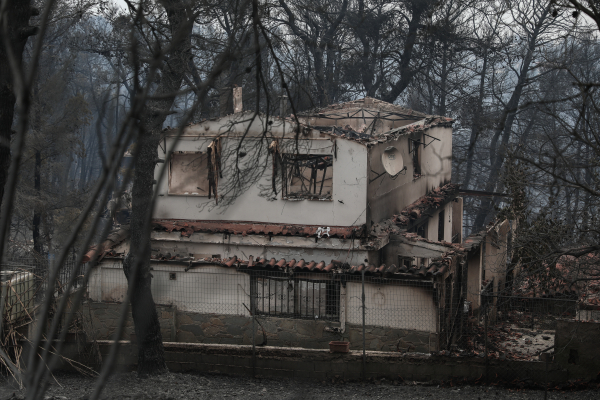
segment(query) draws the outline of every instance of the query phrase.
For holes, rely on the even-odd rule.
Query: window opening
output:
[[[307,199],[332,200],[333,176],[333,159],[332,155],[310,155],[282,154],[282,161],[283,185],[283,199]]]
[[[419,146],[422,144],[420,138],[415,140],[410,138],[409,143],[409,152],[412,156],[413,170],[413,174],[415,178],[421,175],[421,167],[419,153]]]
[[[444,239],[445,218],[445,212],[446,211],[442,210],[439,213],[438,232],[438,241],[443,241]]]
[[[179,152],[171,154],[169,166],[169,187],[168,192],[169,194],[197,196],[209,196],[208,157],[207,153],[197,152]]]
[[[296,318],[335,320],[339,317],[339,282],[301,279],[284,277],[253,277],[254,306],[257,314],[264,315],[284,316]]]

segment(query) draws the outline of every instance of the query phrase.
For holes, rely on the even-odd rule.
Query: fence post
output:
[[[256,319],[255,312],[252,312],[252,374],[253,378],[256,378],[256,355],[255,336],[255,332],[256,328],[255,325]]]
[[[363,380],[366,380],[366,349],[365,326],[365,268],[362,271],[362,333],[363,349],[362,372],[363,376]]]
[[[544,400],[547,400],[548,398],[548,370],[549,356],[547,353],[544,358],[545,358],[545,387]]]
[[[484,308],[484,331],[485,341],[484,352],[485,374],[485,379],[486,383],[489,382],[488,366],[489,362],[488,355],[488,299],[485,300],[483,310]]]

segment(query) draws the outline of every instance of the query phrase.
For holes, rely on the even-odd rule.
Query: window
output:
[[[409,152],[412,156],[413,170],[413,174],[414,178],[420,177],[421,173],[421,168],[419,151],[419,147],[421,143],[420,137],[416,139],[409,139]]]
[[[339,282],[312,280],[285,277],[261,276],[252,277],[253,307],[257,314],[301,318],[337,320],[339,314]]]
[[[169,167],[169,194],[201,196],[209,196],[208,166],[208,154],[199,152],[178,152],[171,155]]]
[[[310,155],[282,154],[283,187],[283,199],[307,199],[332,200],[333,176],[333,159],[332,155]]]
[[[443,241],[444,239],[445,218],[445,214],[444,210],[441,210],[439,213],[438,232],[438,241]]]

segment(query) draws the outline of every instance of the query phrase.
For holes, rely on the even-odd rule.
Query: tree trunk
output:
[[[11,162],[10,144],[16,99],[13,87],[13,80],[7,50],[4,45],[4,40],[0,40],[0,203],[1,205],[5,187],[8,177],[8,173]],[[32,0],[6,0],[6,20],[0,16],[0,35],[4,36],[6,30],[8,33],[8,40],[12,46],[12,52],[16,59],[17,67],[20,68],[22,63],[22,56],[28,37],[34,35],[37,31],[36,27],[29,26],[29,19],[34,15],[39,15],[38,11],[30,6]],[[4,21],[8,21],[8,27],[4,26]]]
[[[488,47],[486,43],[484,50],[482,70],[480,75],[479,92],[477,103],[473,117],[472,123],[472,127],[467,154],[467,160],[465,178],[463,182],[464,189],[469,189],[470,184],[475,153],[475,147],[481,131],[481,119],[483,115],[483,103],[485,95],[485,80],[487,71],[488,57]]]
[[[400,77],[397,82],[393,84],[389,92],[382,97],[383,100],[392,104],[398,97],[408,86],[416,71],[415,71],[409,66],[412,58],[412,53],[417,40],[418,32],[420,25],[421,19],[428,6],[428,2],[414,2],[412,6],[412,17],[408,24],[408,30],[399,68]]]
[[[545,9],[531,34],[529,40],[527,52],[524,58],[517,83],[509,101],[504,108],[498,125],[495,130],[490,149],[490,170],[485,187],[485,191],[490,192],[494,191],[499,181],[501,170],[503,164],[507,153],[507,149],[512,132],[512,128],[515,120],[522,93],[525,87],[528,83],[527,78],[531,65],[538,38],[543,24],[548,13],[548,9]],[[490,198],[486,198],[481,202],[481,206],[474,223],[476,229],[483,227],[486,219],[489,214],[493,209],[493,200]],[[499,138],[502,142],[497,147]]]
[[[142,375],[164,373],[166,370],[160,325],[156,308],[151,291],[150,259],[151,255],[150,238],[154,173],[157,157],[157,149],[163,124],[181,86],[191,53],[192,12],[186,8],[187,1],[179,0],[161,0],[167,14],[171,36],[170,51],[161,68],[161,79],[153,95],[147,102],[140,119],[140,131],[136,146],[135,168],[132,192],[132,209],[130,229],[131,233],[130,251],[123,264],[125,274],[130,285],[130,297],[132,312],[138,344],[138,373]]]
[[[33,221],[33,230],[32,234],[33,238],[34,250],[38,255],[42,255],[43,251],[43,247],[41,239],[40,230],[41,218],[40,205],[41,197],[40,199],[41,183],[41,152],[36,149],[35,156],[34,179],[34,188],[37,196],[34,210]]]

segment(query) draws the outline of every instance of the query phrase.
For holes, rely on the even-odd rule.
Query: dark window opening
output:
[[[419,153],[419,147],[421,143],[420,139],[414,140],[410,139],[409,142],[411,148],[409,149],[412,156],[413,169],[413,173],[414,177],[417,177],[421,175],[421,167]]]
[[[292,199],[313,199],[328,200],[332,199],[333,179],[333,159],[332,155],[310,155],[282,154],[283,188],[283,198]]]
[[[438,241],[443,241],[444,239],[445,219],[445,213],[442,209],[439,213],[438,232]]]
[[[308,319],[338,320],[339,315],[339,308],[340,286],[339,282],[295,279],[286,277],[252,277],[252,292],[253,308],[257,315],[267,315]]]
[[[412,267],[414,259],[413,260],[413,257],[400,256],[399,254],[398,258],[398,262],[400,266],[404,266],[406,269],[410,269]]]
[[[427,221],[416,227],[415,231],[417,234],[418,235],[423,238],[427,238]]]

